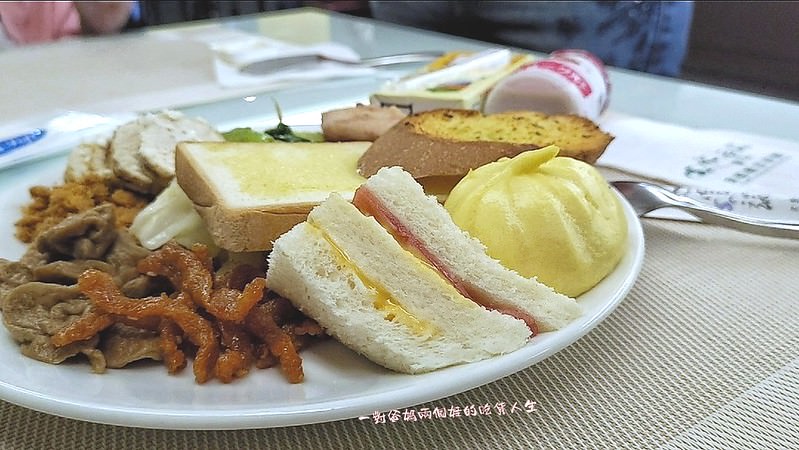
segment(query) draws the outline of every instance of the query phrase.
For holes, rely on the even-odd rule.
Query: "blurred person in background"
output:
[[[523,1],[370,1],[371,15],[376,19],[419,28],[547,53],[558,49],[579,48],[592,52],[608,65],[668,76],[678,76],[686,54],[694,6],[692,1],[559,1],[544,2]]]
[[[23,2],[0,2],[0,47],[6,47],[55,41],[69,36],[111,34],[120,32],[138,14],[137,1],[73,1],[51,2],[25,1]]]

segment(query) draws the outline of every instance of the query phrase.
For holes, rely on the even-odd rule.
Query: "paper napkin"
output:
[[[614,114],[601,121],[601,128],[616,137],[596,164],[617,169],[678,187],[679,193],[724,209],[765,218],[799,221],[799,143],[791,141],[728,130],[696,129],[639,118]]]
[[[209,46],[214,56],[214,68],[218,83],[223,87],[233,88],[237,87],[256,86],[264,88],[278,88],[303,82],[328,79],[367,76],[377,72],[374,68],[356,66],[329,61],[317,62],[294,66],[264,75],[252,75],[239,72],[240,68],[249,63],[263,60],[293,56],[321,54],[325,56],[354,62],[360,60],[360,56],[350,47],[336,43],[328,42],[307,46],[295,45],[255,34],[216,25],[209,25],[185,30],[168,30],[153,32],[154,35],[167,39],[186,39],[204,43]]]

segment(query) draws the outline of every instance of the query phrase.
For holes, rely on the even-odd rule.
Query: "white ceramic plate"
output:
[[[332,340],[302,352],[305,381],[297,386],[287,383],[279,369],[255,370],[243,379],[226,385],[214,380],[202,386],[195,383],[190,367],[177,376],[169,376],[162,365],[137,363],[134,367],[110,371],[102,375],[92,374],[84,361],[51,366],[22,356],[4,327],[0,329],[0,398],[25,407],[61,416],[94,422],[135,427],[175,429],[239,429],[274,427],[331,421],[369,415],[376,411],[386,412],[440,399],[496,380],[531,366],[574,342],[605,318],[627,294],[637,277],[643,260],[644,242],[640,222],[623,199],[629,227],[628,250],[616,270],[579,300],[586,311],[583,316],[562,330],[537,336],[523,348],[511,354],[476,363],[449,368],[422,375],[397,374],[375,365]],[[60,182],[66,158],[60,157],[0,172],[0,258],[17,259],[26,248],[13,237],[13,224],[20,216],[19,208],[29,200],[27,187],[36,184],[52,185]]]

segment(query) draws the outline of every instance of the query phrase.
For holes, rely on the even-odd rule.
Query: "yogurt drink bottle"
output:
[[[610,84],[608,75],[602,62],[594,55],[584,50],[566,49],[552,52],[548,58],[535,61],[521,67],[516,71],[498,82],[487,95],[482,111],[487,114],[515,110],[529,110],[552,114],[576,114],[595,121],[607,108],[609,100]]]

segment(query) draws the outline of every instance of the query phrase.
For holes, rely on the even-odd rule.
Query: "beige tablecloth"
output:
[[[119,449],[166,448],[170,449],[341,448],[705,448],[710,449],[799,448],[799,305],[799,241],[754,236],[702,224],[645,219],[646,259],[638,282],[617,310],[585,337],[545,361],[509,377],[459,395],[410,408],[415,410],[460,407],[461,416],[410,421],[403,416],[380,423],[367,419],[286,428],[237,431],[165,431],[105,426],[51,416],[0,402],[0,448]],[[466,414],[466,408],[490,404],[492,414]],[[506,414],[499,414],[503,402]]]

